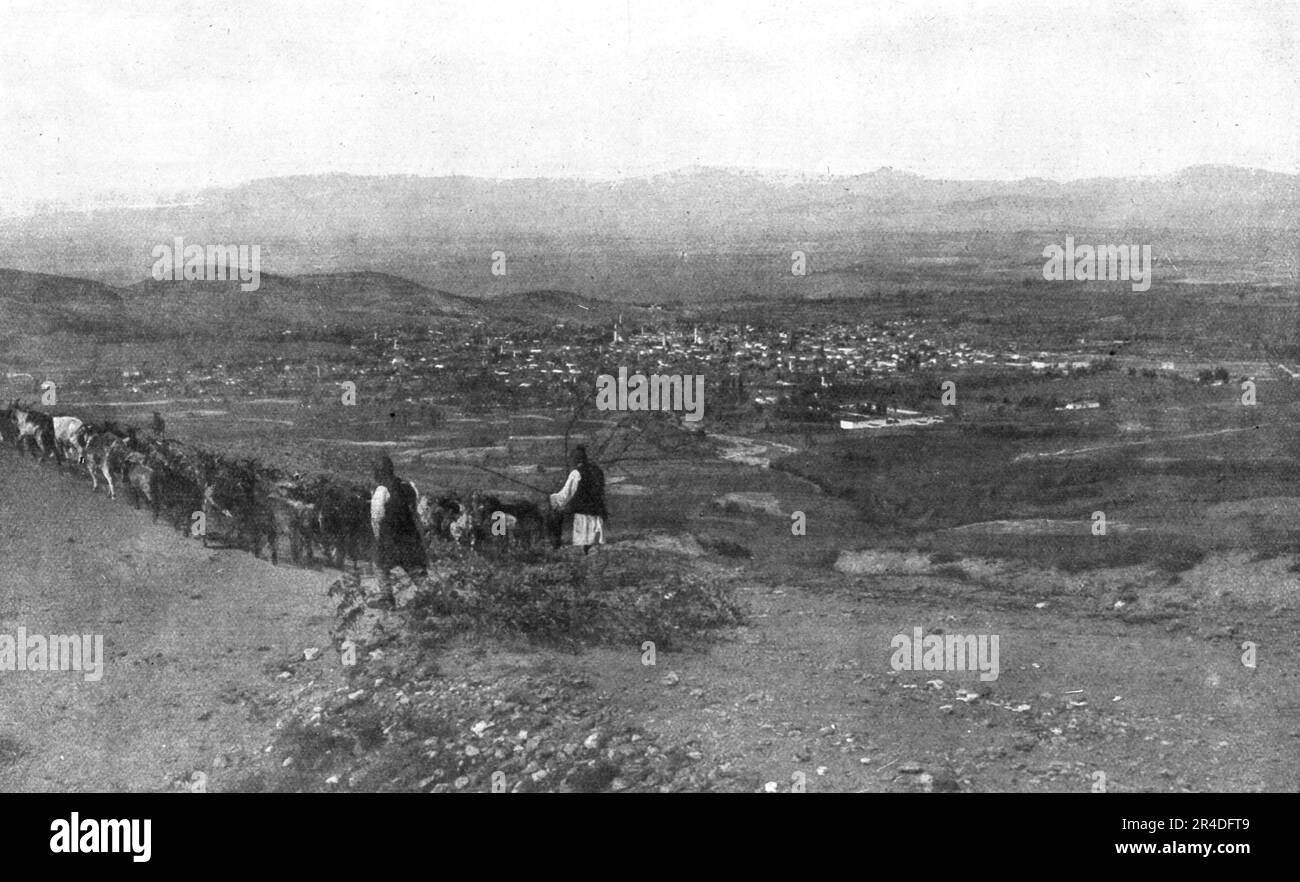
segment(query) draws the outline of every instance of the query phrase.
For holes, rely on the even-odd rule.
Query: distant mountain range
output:
[[[804,242],[840,242],[893,233],[1012,233],[1018,231],[1173,230],[1212,236],[1298,228],[1299,176],[1225,166],[1197,166],[1169,176],[1089,179],[1065,183],[1033,178],[1007,182],[933,179],[889,169],[853,176],[798,177],[703,168],[614,182],[555,179],[493,180],[461,177],[319,175],[262,179],[231,188],[205,190],[167,206],[52,212],[0,220],[0,266],[81,275],[124,284],[147,277],[152,246],[178,236],[199,243],[260,243],[268,269],[281,274],[333,273],[363,269],[402,275],[433,287],[446,287],[469,295],[552,286],[595,294],[567,269],[548,279],[541,270],[499,285],[482,273],[482,283],[464,288],[465,271],[455,263],[466,255],[593,252],[781,248]]]
[[[858,176],[801,178],[701,168],[614,183],[329,175],[269,179],[196,194],[183,205],[43,214],[0,221],[0,315],[0,345],[29,351],[60,335],[103,340],[191,336],[263,337],[281,330],[481,318],[544,322],[609,323],[626,311],[629,323],[662,317],[642,310],[650,304],[704,308],[730,301],[870,296],[927,283],[938,289],[1019,282],[1040,275],[1043,244],[1112,230],[1101,242],[1155,241],[1158,282],[1187,278],[1296,285],[1297,176],[1204,165],[1166,177],[1094,179],[1065,183],[1034,179],[1013,182],[936,180],[887,169]],[[159,282],[150,278],[154,247],[179,237],[192,244],[258,244],[262,255],[261,290],[244,293],[236,282]],[[807,248],[808,275],[791,274],[791,250]],[[504,256],[505,273],[494,272],[494,256]]]

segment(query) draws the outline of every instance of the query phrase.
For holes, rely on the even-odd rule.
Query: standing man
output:
[[[596,465],[588,460],[585,446],[579,444],[574,450],[572,458],[573,466],[564,486],[558,493],[551,494],[550,499],[553,512],[562,517],[560,513],[567,509],[573,516],[573,545],[582,547],[584,555],[588,554],[593,544],[604,544],[603,532],[604,522],[608,515],[605,502],[605,482],[603,471]]]
[[[374,561],[382,593],[381,601],[395,606],[395,594],[389,576],[389,570],[394,567],[401,567],[410,579],[427,575],[427,557],[419,531],[417,511],[418,495],[414,485],[397,477],[391,459],[386,455],[381,457],[374,474],[377,485],[371,500],[371,523],[375,541]]]

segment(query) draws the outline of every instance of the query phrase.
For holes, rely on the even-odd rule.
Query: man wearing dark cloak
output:
[[[427,575],[427,557],[420,533],[417,512],[418,495],[414,485],[397,477],[391,459],[383,455],[374,472],[376,487],[371,499],[371,520],[375,541],[374,563],[377,571],[383,600],[391,603],[396,600],[388,571],[399,566],[412,580]]]

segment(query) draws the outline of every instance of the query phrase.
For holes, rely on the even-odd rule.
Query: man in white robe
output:
[[[585,556],[593,545],[604,544],[604,523],[608,515],[605,503],[604,476],[599,467],[589,461],[584,446],[580,445],[575,448],[573,456],[573,466],[562,489],[549,497],[554,512],[570,511],[573,516],[573,545],[582,547]]]

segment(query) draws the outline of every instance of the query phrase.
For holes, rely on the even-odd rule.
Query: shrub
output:
[[[752,551],[743,545],[727,539],[702,537],[698,539],[702,547],[709,551],[725,557],[736,559],[751,559],[753,555]]]
[[[542,643],[576,649],[582,645],[623,644],[653,640],[661,648],[673,648],[714,629],[739,622],[743,615],[734,595],[734,587],[724,579],[707,579],[685,569],[675,571],[659,557],[652,562],[635,553],[620,552],[616,560],[609,552],[597,552],[597,557],[531,564],[514,562],[496,563],[473,559],[456,561],[434,573],[405,610],[414,630],[443,635],[466,631],[495,636],[521,636]]]

